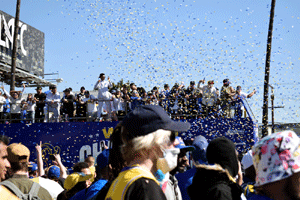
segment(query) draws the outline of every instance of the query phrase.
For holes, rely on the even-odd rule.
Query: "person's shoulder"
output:
[[[125,200],[134,199],[138,199],[161,200],[165,200],[166,198],[161,188],[160,187],[154,180],[146,178],[139,178],[130,185],[126,193]]]
[[[46,200],[52,200],[52,197],[48,191],[48,190],[41,186],[40,187],[38,193],[38,195],[41,199]]]

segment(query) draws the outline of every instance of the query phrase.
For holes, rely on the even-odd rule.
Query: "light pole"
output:
[[[270,68],[271,48],[272,41],[273,23],[274,19],[275,7],[276,0],[272,0],[271,6],[270,17],[269,28],[268,33],[268,37],[266,55],[265,73],[264,86],[264,90],[263,107],[262,124],[263,122],[262,133],[262,137],[265,137],[268,133],[267,126],[268,128],[268,94],[269,80]]]
[[[16,67],[17,53],[17,38],[19,30],[19,18],[20,8],[21,0],[17,0],[16,10],[15,23],[13,39],[13,46],[11,60],[11,80],[10,91],[15,90],[15,71]]]

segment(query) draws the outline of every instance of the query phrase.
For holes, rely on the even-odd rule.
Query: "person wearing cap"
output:
[[[123,143],[121,148],[122,156],[127,165],[119,174],[112,184],[105,198],[107,200],[117,200],[122,199],[126,200],[131,199],[166,199],[166,198],[154,174],[159,173],[167,174],[177,166],[177,155],[179,154],[180,150],[174,147],[175,137],[175,132],[182,132],[187,131],[190,127],[190,123],[179,122],[171,120],[167,113],[163,109],[162,107],[153,105],[144,105],[139,107],[127,114],[121,123],[121,133],[120,133]],[[118,146],[114,148],[120,148]]]
[[[198,91],[196,87],[195,86],[195,81],[190,81],[190,84],[185,91],[185,98],[187,99],[186,104],[187,102],[187,113],[188,115],[195,114],[193,115],[198,114],[198,112],[200,108],[198,103],[198,98],[202,97],[201,96]],[[192,118],[194,117],[192,116],[191,116]]]
[[[287,131],[277,132],[263,138],[252,147],[253,162],[256,172],[255,195],[253,195],[248,199],[252,200],[256,199],[263,200],[277,200],[281,199],[290,200],[299,200],[300,198],[300,139],[294,131],[286,130]]]
[[[187,189],[192,183],[193,178],[197,170],[196,166],[202,164],[207,164],[206,154],[206,150],[208,145],[207,139],[204,136],[200,135],[193,139],[192,145],[195,149],[191,152],[192,160],[192,168],[182,173],[179,173],[175,175],[178,181],[178,185],[181,191],[182,197],[185,200],[189,200],[190,198],[187,192]]]
[[[116,92],[113,96],[112,106],[116,113],[116,121],[118,120],[118,116],[125,115],[125,107],[124,98],[123,100],[121,92],[120,90],[116,90]]]
[[[244,194],[247,199],[252,195],[254,194],[254,187],[256,175],[255,169],[253,163],[253,161],[252,150],[249,150],[243,157],[241,161],[242,166],[244,170],[243,182],[242,187],[244,191]]]
[[[91,181],[90,180],[93,176],[90,171],[88,164],[84,162],[78,162],[80,163],[76,163],[73,167],[73,173],[67,176],[66,181],[65,179],[64,186],[65,190],[58,195],[57,200],[65,200],[69,199],[75,195],[78,192],[89,187],[91,185]]]
[[[38,165],[36,163],[30,162],[29,163],[28,167],[29,177],[31,179],[37,177],[38,177]]]
[[[85,96],[86,97],[81,100],[86,104],[87,108],[87,112],[86,117],[87,115],[87,121],[92,121],[97,118],[97,111],[96,100],[97,100],[95,96],[91,94],[90,93],[87,89],[84,94]]]
[[[133,90],[132,93],[131,98],[130,96],[131,102],[131,110],[134,110],[137,106],[141,105],[142,99],[139,95],[137,91],[138,90]]]
[[[42,87],[40,86],[39,85],[36,89],[37,93],[35,94],[34,95],[34,99],[36,103],[35,118],[35,122],[38,123],[42,123],[44,120],[45,115],[44,111],[46,96],[46,94],[42,92]]]
[[[223,81],[223,85],[220,92],[221,103],[221,107],[223,112],[224,117],[228,118],[232,118],[234,114],[233,115],[234,110],[232,108],[231,104],[233,100],[233,96],[235,95],[235,91],[233,87],[229,85],[231,84],[230,83],[229,79],[224,79]]]
[[[75,102],[75,98],[74,96],[70,94],[70,90],[67,88],[63,91],[65,95],[64,96],[61,100],[62,106],[62,114],[64,117],[66,122],[67,121],[74,121],[73,117],[74,117],[77,110],[76,109]]]
[[[76,117],[81,121],[85,121],[86,119],[86,105],[84,101],[83,100],[85,97],[85,88],[83,85],[80,89],[80,93],[76,94]]]
[[[37,183],[38,183],[44,188],[48,191],[52,198],[53,199],[57,199],[58,195],[65,190],[63,188],[58,182],[58,181],[53,180],[47,176],[38,176],[38,175],[34,177],[31,180]],[[56,168],[53,166],[52,165],[49,169],[48,174],[49,176],[49,172],[50,170],[50,176],[52,177],[55,175],[51,174],[52,173],[56,173],[60,172],[58,167]],[[34,168],[36,167],[36,170],[38,170],[38,166],[35,164],[33,164]]]
[[[5,89],[3,85],[0,87],[4,92],[7,96],[9,98],[11,106],[10,110],[11,116],[11,123],[20,123],[21,115],[21,111],[22,95],[25,90],[25,84],[23,84],[23,88],[22,91],[11,91],[8,93]]]
[[[189,166],[189,160],[187,156],[187,152],[192,151],[195,149],[193,146],[186,146],[183,141],[181,137],[176,137],[175,142],[175,148],[176,148],[180,149],[180,153],[178,155],[177,164],[176,168],[171,171],[169,173],[165,189],[164,190],[164,185],[163,188],[162,188],[165,194],[167,200],[183,200],[180,189],[178,185],[178,181],[176,177],[174,176],[178,173],[182,173],[186,171],[186,167]]]
[[[161,92],[161,95],[162,93],[164,97],[167,98],[168,98],[170,92],[170,88],[169,84],[164,84],[164,88]]]
[[[51,93],[50,93],[46,96],[47,108],[47,116],[45,117],[45,121],[48,122],[48,119],[52,118],[52,115],[50,118],[50,114],[53,113],[53,117],[56,122],[59,122],[60,110],[60,95],[57,91],[57,88],[54,84],[52,87]]]
[[[237,86],[236,90],[236,94],[233,97],[233,101],[235,101],[234,105],[235,113],[235,117],[242,117],[243,112],[244,110],[244,106],[241,100],[245,100],[247,98],[251,98],[256,92],[255,88],[251,93],[247,94],[243,92],[242,93],[242,88],[241,86]],[[246,114],[245,115],[246,117]]]
[[[182,109],[184,101],[185,94],[183,90],[181,89],[180,88],[178,83],[175,83],[175,84],[172,89],[170,93],[170,97],[169,104],[168,109],[169,107],[168,113],[170,113],[174,115],[179,115],[183,113],[183,109]]]
[[[5,187],[10,187],[4,182],[10,182],[9,184],[13,183],[23,194],[28,194],[33,186],[38,188],[37,196],[41,199],[49,200],[53,199],[52,198],[48,191],[44,188],[40,186],[40,184],[35,183],[29,179],[28,174],[28,169],[30,153],[29,149],[25,146],[19,143],[11,143],[7,148],[8,157],[7,158],[11,165],[12,177],[7,180],[3,182],[1,182],[2,186],[4,184]],[[17,195],[14,191],[13,192]]]
[[[211,113],[216,111],[216,105],[218,97],[217,91],[215,87],[214,86],[214,82],[213,80],[209,80],[205,86],[203,88],[203,95],[202,100],[203,110],[206,117],[210,115]]]
[[[87,190],[85,189],[80,191],[73,196],[70,200],[80,200],[85,199],[89,200],[98,199],[103,199],[105,196],[101,198],[99,197],[103,195],[104,189],[108,190],[110,184],[109,180],[111,176],[111,168],[109,165],[109,149],[104,149],[97,157],[97,166],[96,166],[99,179],[98,179],[94,182],[92,184]]]
[[[238,175],[239,179],[242,177],[241,170],[237,156],[235,148],[235,144],[230,140],[224,137],[220,137],[212,140],[208,145],[206,152],[206,157],[209,165],[197,165],[197,171],[193,179],[192,183],[193,184],[189,186],[188,191],[191,200],[198,199],[200,195],[202,200],[209,200],[213,199],[218,200],[225,199],[236,200],[240,200],[243,191],[240,185],[235,180],[236,175]]]

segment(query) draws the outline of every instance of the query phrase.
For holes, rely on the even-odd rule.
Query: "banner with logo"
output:
[[[45,123],[23,124],[23,123],[7,125],[0,124],[0,134],[8,136],[12,138],[11,143],[22,143],[30,149],[31,153],[30,161],[36,161],[36,151],[35,146],[41,142],[42,140],[43,154],[46,166],[50,164],[49,155],[54,154],[60,154],[64,165],[70,169],[74,164],[80,161],[84,161],[87,156],[91,155],[96,158],[101,153],[105,146],[109,146],[109,138],[118,122],[71,122],[67,123]],[[188,120],[192,125],[190,130],[188,132],[178,134],[185,140],[189,140],[199,135],[205,136],[209,141],[217,137],[226,137],[232,140],[236,145],[239,152],[244,152],[250,148],[254,143],[256,139],[254,132],[254,123],[249,119],[225,119],[208,119]]]

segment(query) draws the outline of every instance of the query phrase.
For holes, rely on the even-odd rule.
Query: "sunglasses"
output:
[[[170,137],[170,141],[173,143],[174,142],[176,137],[178,134],[177,132],[173,131],[171,131]]]

